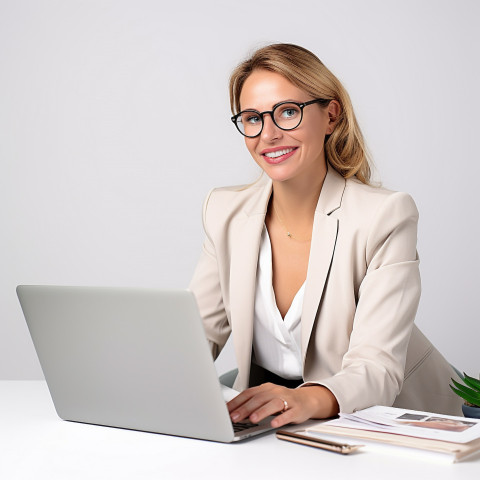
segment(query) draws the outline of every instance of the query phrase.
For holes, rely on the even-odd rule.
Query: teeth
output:
[[[265,153],[265,157],[266,156],[269,158],[276,158],[280,156],[284,155],[293,151],[295,149],[291,148],[287,148],[289,149],[284,149],[273,152]]]

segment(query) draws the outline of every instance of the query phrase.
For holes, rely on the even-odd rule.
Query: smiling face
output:
[[[244,138],[247,148],[255,161],[274,182],[287,182],[297,180],[311,181],[313,179],[323,179],[326,172],[326,166],[324,148],[325,136],[333,131],[337,114],[338,102],[332,101],[327,108],[322,107],[318,104],[314,104],[304,107],[302,123],[293,130],[287,131],[280,129],[274,124],[270,115],[264,115],[264,126],[260,136],[253,138]],[[270,111],[279,103],[289,101],[301,103],[313,100],[311,96],[293,84],[280,74],[265,70],[254,70],[246,80],[240,93],[240,104],[242,110],[253,109],[261,112]]]

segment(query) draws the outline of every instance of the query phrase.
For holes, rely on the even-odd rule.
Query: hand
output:
[[[312,418],[326,418],[336,415],[340,409],[335,396],[324,386],[312,384],[293,389],[291,389],[270,383],[266,383],[246,390],[226,404],[233,422],[239,422],[248,418],[252,423],[257,423],[269,416],[279,414],[271,422],[272,427],[277,428],[290,423],[300,423]],[[288,407],[285,411],[285,402],[287,402]]]

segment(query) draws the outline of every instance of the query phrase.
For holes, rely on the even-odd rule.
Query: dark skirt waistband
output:
[[[252,362],[251,366],[249,384],[250,387],[256,386],[261,384],[270,382],[274,384],[283,386],[287,388],[296,388],[303,383],[304,383],[303,379],[294,380],[290,379],[286,379]]]

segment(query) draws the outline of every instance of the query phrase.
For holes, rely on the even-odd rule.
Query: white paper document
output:
[[[404,435],[414,437],[460,443],[465,443],[480,438],[480,420],[402,409],[393,407],[375,406],[350,414],[340,414],[340,418],[324,423],[328,425]]]

